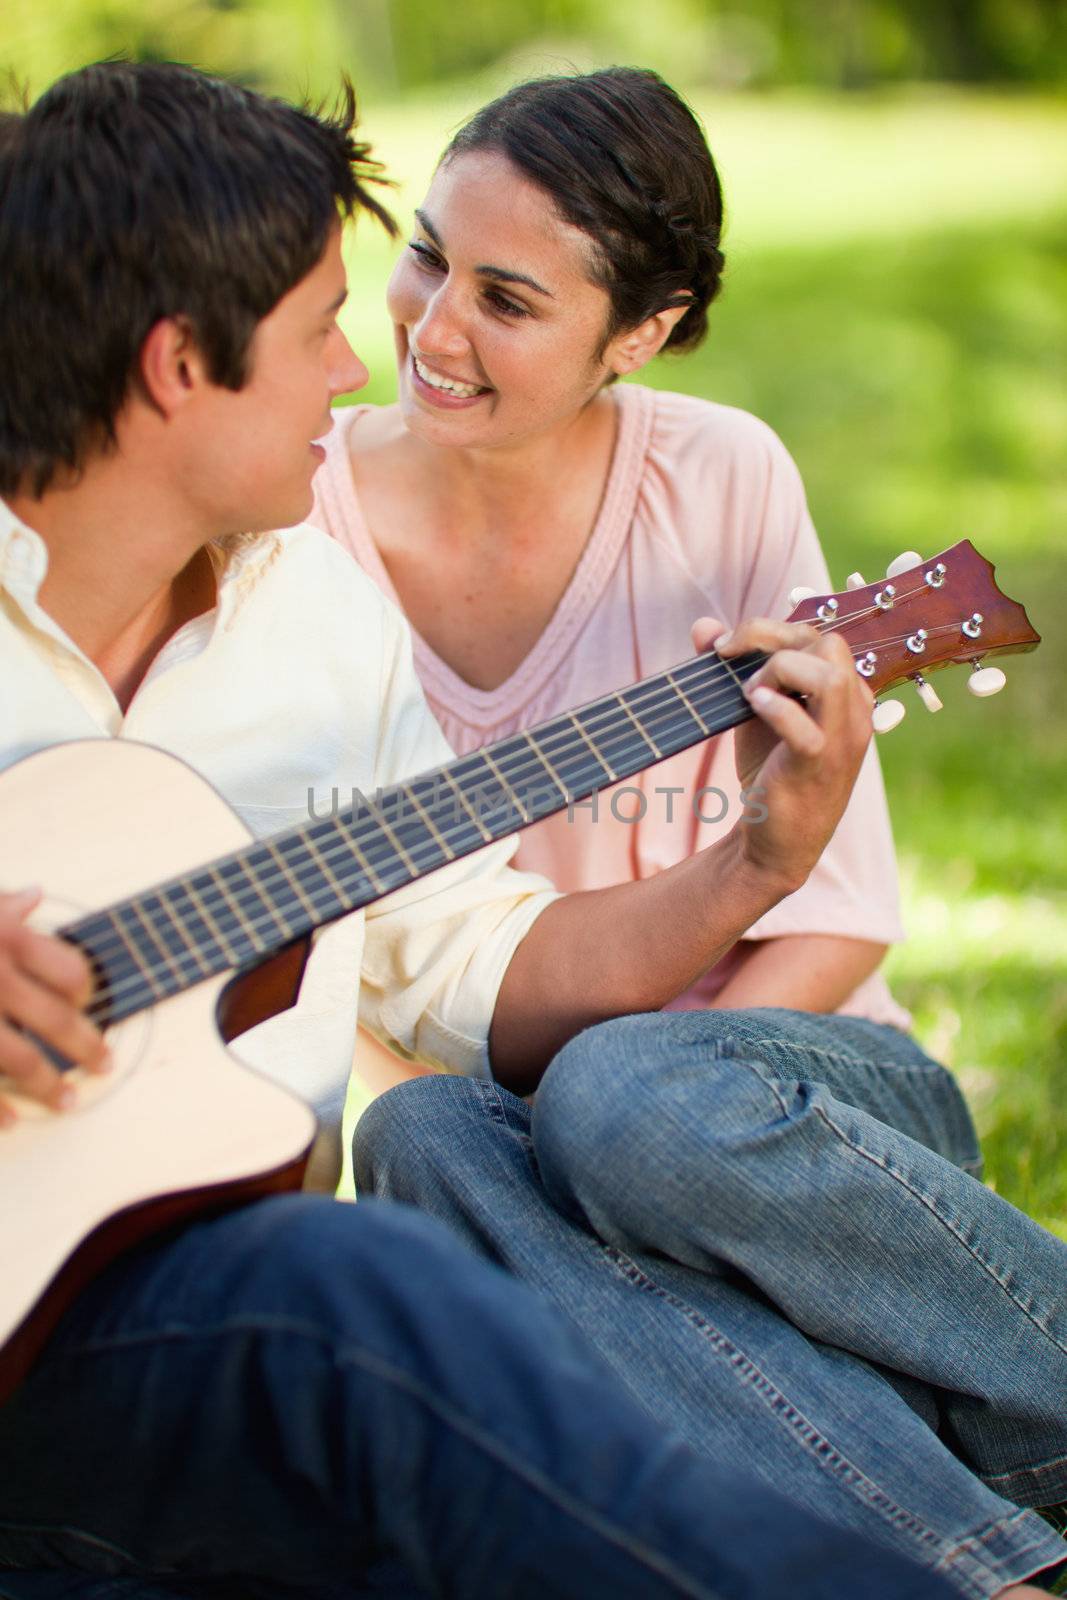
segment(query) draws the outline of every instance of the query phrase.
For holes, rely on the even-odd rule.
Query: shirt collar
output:
[[[39,605],[38,596],[48,570],[49,560],[48,548],[40,534],[23,522],[5,501],[0,498],[0,585],[33,623],[51,633],[59,632]],[[282,542],[278,534],[250,534],[227,537],[206,546],[216,572],[219,618],[226,627],[257,583],[259,578],[280,552]]]

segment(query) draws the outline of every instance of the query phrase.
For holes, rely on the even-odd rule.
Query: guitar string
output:
[[[147,982],[150,986],[157,976],[167,975],[169,967],[176,969],[183,983],[192,978],[205,978],[211,974],[201,972],[193,945],[182,950],[166,949],[164,963],[141,964],[137,971],[117,985],[103,985],[94,998],[94,1002],[98,1007],[121,998],[121,991],[140,988]],[[424,823],[420,822],[418,840],[409,832],[410,851],[405,851],[417,877],[422,871],[442,866],[459,857],[460,851],[451,852],[449,846],[458,842],[461,846],[469,840],[468,825],[463,821],[461,832],[449,831],[447,827],[437,829],[437,843]],[[316,914],[329,908],[334,902],[330,895],[322,902],[317,900],[314,892],[301,893],[293,888],[291,877],[287,874],[284,864],[264,863],[266,870],[261,870],[256,880],[246,885],[254,896],[258,893],[254,883],[258,882],[269,888],[279,884],[288,888],[295,904],[303,899],[301,913],[305,914],[308,906]],[[280,930],[286,932],[283,913],[273,911],[267,906],[268,916],[266,920],[257,908],[248,916],[249,905],[255,906],[255,901],[242,900],[240,893],[235,891],[230,896],[245,926],[238,928],[238,933],[248,936],[274,935]],[[327,866],[340,863],[351,865],[353,857],[353,842],[358,855],[358,837],[349,829],[343,832],[343,827],[332,829],[336,849],[332,852],[316,852]],[[534,757],[534,775],[540,775],[543,783],[547,769],[541,760],[535,747],[528,744],[500,759],[511,759],[518,755],[524,763],[528,755]],[[361,858],[373,877],[381,876],[374,869],[383,862],[394,862],[398,852],[387,845],[383,855],[373,858],[366,851]],[[206,894],[201,897],[210,909],[233,916],[233,912],[226,895],[216,890],[213,896]],[[117,934],[111,945],[111,950],[125,956],[129,948]],[[370,836],[376,844],[383,842],[382,829],[371,816],[370,820],[374,825]],[[575,804],[575,791],[561,790],[565,805]],[[393,892],[412,880],[408,878],[404,882],[388,886],[378,898]],[[511,789],[519,773],[506,773],[504,788]],[[249,848],[254,850],[258,843],[272,854],[269,837],[251,844]],[[596,774],[582,775],[579,788],[592,781]],[[515,807],[522,817],[523,809],[509,798],[505,801],[501,802]],[[99,941],[94,948],[101,953],[107,946]],[[703,719],[697,719],[687,712],[685,721],[698,720],[698,727]],[[672,732],[684,724],[672,723],[667,731]],[[303,932],[294,929],[292,938],[303,937]],[[694,662],[685,665],[707,665],[696,657]],[[258,894],[259,903],[266,905],[266,896]],[[466,759],[477,760],[480,754],[476,752]],[[258,950],[253,942],[253,954],[267,954]],[[426,775],[440,781],[440,773]],[[753,674],[758,669],[758,663],[750,667]],[[440,856],[442,844],[445,849],[444,859]],[[403,844],[399,834],[393,829],[396,838]],[[553,778],[553,786],[559,789],[558,783]],[[201,916],[201,920],[207,928],[207,921]],[[553,806],[553,810],[562,809],[562,806]],[[598,764],[604,765],[598,756]],[[223,945],[216,939],[220,949]],[[524,774],[528,770],[524,765]],[[504,831],[516,831],[510,828]]]
[[[201,972],[194,948],[190,947],[179,951],[170,950],[166,952],[166,960],[161,963],[141,965],[137,971],[118,985],[103,985],[92,1000],[89,1010],[98,1009],[121,998],[121,991],[142,988],[146,983],[151,985],[157,976],[169,977],[172,969],[176,969],[184,984],[190,979],[206,978],[212,974]],[[467,823],[462,823],[462,833],[449,832],[445,829],[437,829],[439,844],[430,836],[424,823],[419,823],[421,844],[411,836],[412,850],[407,853],[417,876],[422,872],[446,865],[449,860],[458,859],[458,852],[450,855],[447,847],[457,841],[462,844],[469,837]],[[242,903],[239,893],[234,893],[232,897],[244,921],[244,926],[237,931],[246,937],[277,934],[280,924],[281,932],[285,932],[284,917],[269,910],[266,920],[259,911],[254,911],[250,917],[245,915],[248,909],[248,903]],[[292,884],[283,867],[271,865],[260,873],[257,881],[267,886],[274,882],[288,887],[295,902],[303,899],[304,905],[300,908],[303,915],[308,905],[316,913],[331,907],[335,902],[330,894],[321,904],[310,891],[302,896],[292,889]],[[319,853],[321,860],[329,864],[343,862],[350,865],[353,858],[353,834],[334,829],[334,837],[337,848],[332,855]],[[225,913],[232,917],[233,913],[225,895],[217,891],[210,908]],[[387,848],[384,855],[373,861],[364,855],[365,863],[373,870],[382,861],[394,861],[397,857],[397,850]],[[511,754],[523,756],[532,755],[543,776],[545,769],[534,747],[529,745]],[[112,949],[125,956],[130,948],[116,935]],[[412,880],[408,878],[404,882],[389,886],[377,899],[404,886]],[[249,848],[254,850],[258,844],[268,849],[271,841],[269,837],[251,843]],[[375,823],[372,835],[376,843],[382,841],[382,828]],[[699,657],[682,666],[707,665],[706,661]],[[566,805],[575,803],[574,798],[564,790]],[[441,858],[440,843],[446,846],[445,859]],[[477,760],[480,753],[475,751],[470,757],[464,759]],[[253,953],[265,955],[270,951],[258,951],[253,944]],[[292,938],[304,937],[303,932],[294,932]],[[750,668],[753,675],[761,663],[757,663]],[[696,719],[687,713],[685,721],[690,722]],[[682,723],[673,723],[671,729],[682,727]],[[514,779],[518,774],[508,774],[506,779]],[[265,896],[259,895],[260,902],[266,904]],[[513,783],[506,781],[505,788],[511,788]],[[514,801],[507,799],[506,804],[515,805]],[[106,946],[97,944],[96,949],[101,950]],[[432,778],[441,774],[431,774],[426,776]],[[253,883],[252,894],[257,893]],[[207,926],[205,919],[201,916],[201,921]],[[206,905],[208,896],[203,897]],[[221,949],[221,942],[215,941]],[[281,947],[274,944],[275,950]],[[946,631],[942,629],[928,631]],[[341,819],[330,819],[337,822]]]
[[[120,991],[127,988],[140,988],[146,983],[150,985],[157,976],[170,976],[170,969],[177,969],[183,980],[211,975],[200,973],[193,947],[182,951],[168,951],[166,962],[143,965],[138,971],[118,985],[105,985],[94,995],[89,1011],[103,1007],[121,998]],[[458,859],[456,855],[448,855],[447,847],[454,842],[461,842],[469,837],[469,823],[463,822],[461,834],[449,833],[446,828],[437,830],[440,841],[446,848],[445,859],[441,860],[441,847],[428,834],[425,823],[419,823],[421,844],[412,839],[412,849],[408,854],[417,872],[423,869],[430,870],[429,863],[433,862],[435,866],[443,866],[451,859]],[[251,902],[242,902],[241,896],[236,887],[232,898],[245,925],[240,930],[246,937],[278,932],[279,923],[284,933],[284,918],[269,912],[266,919],[257,910],[250,916],[246,916]],[[310,892],[302,896],[292,889],[292,883],[283,867],[271,865],[258,875],[257,881],[269,889],[274,884],[288,887],[295,901],[302,900],[316,912],[327,908],[334,902],[329,895],[321,905],[317,902],[314,893]],[[536,746],[528,742],[502,758],[502,762],[518,756],[524,764],[522,773],[512,772],[505,773],[505,788],[512,788],[516,782],[522,782],[530,770],[525,764],[529,758],[533,759],[533,773],[544,781],[550,771],[541,759]],[[336,850],[332,853],[320,854],[320,859],[328,866],[342,862],[351,863],[354,843],[358,854],[359,836],[350,832],[344,833],[336,831]],[[233,917],[233,911],[225,895],[220,890],[201,897],[210,911],[218,911],[228,917]],[[829,623],[821,631],[838,631],[861,616],[883,608],[870,607]],[[668,736],[688,723],[696,722],[699,727],[704,718],[695,716],[687,710],[682,722],[673,722],[665,729],[658,729],[661,738],[666,731]],[[609,720],[615,720],[620,727],[625,726],[619,720],[619,711],[625,712],[627,703],[621,700],[622,690],[616,704],[603,707]],[[705,657],[697,657],[672,670],[672,677],[687,669],[707,667],[708,663]],[[397,851],[388,849],[377,860],[365,857],[366,864],[372,870],[383,861],[396,859]],[[382,839],[382,827],[372,816],[368,819],[374,826],[363,835],[379,843]],[[115,934],[111,947],[112,951],[125,955],[128,948],[119,936]],[[579,749],[579,742],[573,740],[573,732],[569,729],[556,730],[564,735],[563,744],[571,743],[572,748]],[[730,699],[731,694],[720,697],[704,708],[705,712],[712,711]],[[546,743],[544,747],[547,753],[561,760],[559,744],[550,746]],[[249,848],[254,850],[258,844],[269,850],[270,841],[269,837],[250,843]],[[561,789],[565,804],[575,804],[573,794]],[[766,660],[766,656],[750,666],[750,676],[754,674]],[[928,632],[928,636],[934,632],[943,632],[952,629],[957,624],[948,624]],[[631,703],[635,709],[641,710],[641,700],[635,695]],[[597,756],[598,763],[610,775],[606,762]],[[880,646],[897,640],[893,639],[885,639],[874,642]],[[505,803],[516,806],[522,816],[522,808],[509,798]],[[477,760],[481,752],[473,752],[467,760]],[[102,953],[107,947],[106,942],[94,947]],[[396,884],[384,892],[389,893],[405,884]],[[655,745],[642,732],[642,738],[655,749]],[[583,774],[578,787],[583,787],[588,778]],[[590,722],[588,728],[595,732],[598,725]],[[436,777],[440,782],[440,774],[427,774],[431,778]],[[654,698],[660,692],[657,688],[650,697]],[[553,777],[553,787],[560,787]],[[192,971],[185,970],[192,962]],[[898,638],[906,638],[907,634],[900,634]],[[304,936],[295,933],[293,938]],[[251,894],[257,893],[252,886]]]

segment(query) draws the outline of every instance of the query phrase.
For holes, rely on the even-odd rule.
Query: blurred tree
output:
[[[327,91],[335,82],[338,66],[349,66],[362,86],[386,95],[480,73],[499,64],[518,73],[589,61],[646,61],[679,83],[733,87],[807,84],[841,90],[909,79],[1061,85],[1067,82],[1067,0],[661,0],[654,11],[642,0],[423,0],[53,0],[47,10],[36,0],[4,0],[0,23],[0,67],[10,67],[39,87],[63,70],[112,53],[185,59],[290,93]]]

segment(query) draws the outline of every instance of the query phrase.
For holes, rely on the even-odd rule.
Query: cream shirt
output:
[[[157,656],[124,715],[101,672],[37,603],[48,560],[45,543],[0,501],[0,769],[43,748],[68,740],[116,737],[157,745],[180,757],[210,781],[259,837],[330,811],[335,788],[342,808],[355,788],[366,795],[448,760],[452,755],[425,701],[412,666],[409,630],[397,611],[334,543],[310,526],[247,540],[219,561],[218,606],[180,629]],[[240,1037],[240,1058],[304,1096],[315,1108],[324,1132],[313,1165],[316,1182],[331,1187],[339,1173],[340,1121],[358,1017],[387,1043],[438,1067],[472,1075],[489,1075],[488,1030],[505,968],[531,924],[557,894],[543,877],[510,870],[513,840],[492,845],[324,929],[315,941],[297,1006]],[[166,792],[160,792],[160,827],[166,827]]]

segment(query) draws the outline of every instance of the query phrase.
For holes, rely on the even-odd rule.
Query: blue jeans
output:
[[[647,1416],[554,1309],[527,1287],[468,1252],[438,1223],[405,1207],[369,1199],[356,1206],[303,1195],[268,1200],[196,1225],[113,1266],[77,1301],[21,1389],[0,1409],[0,1594],[8,1600],[350,1600],[363,1596],[530,1600],[657,1600],[682,1596],[727,1600],[786,1593],[811,1600],[933,1600],[953,1592],[890,1550],[869,1550],[854,1534],[829,1528],[729,1461],[712,1464]]]
[[[739,1465],[811,1513],[941,1572],[962,1595],[985,1595],[1067,1557],[1067,1547],[1027,1507],[1067,1499],[1067,1247],[981,1185],[974,1127],[953,1079],[899,1031],[866,1022],[769,1010],[636,1016],[593,1028],[572,1041],[551,1065],[531,1109],[491,1082],[433,1078],[402,1085],[369,1107],[355,1133],[355,1169],[361,1191],[402,1198],[446,1220],[467,1242],[551,1298],[612,1365],[633,1398],[715,1462]]]

